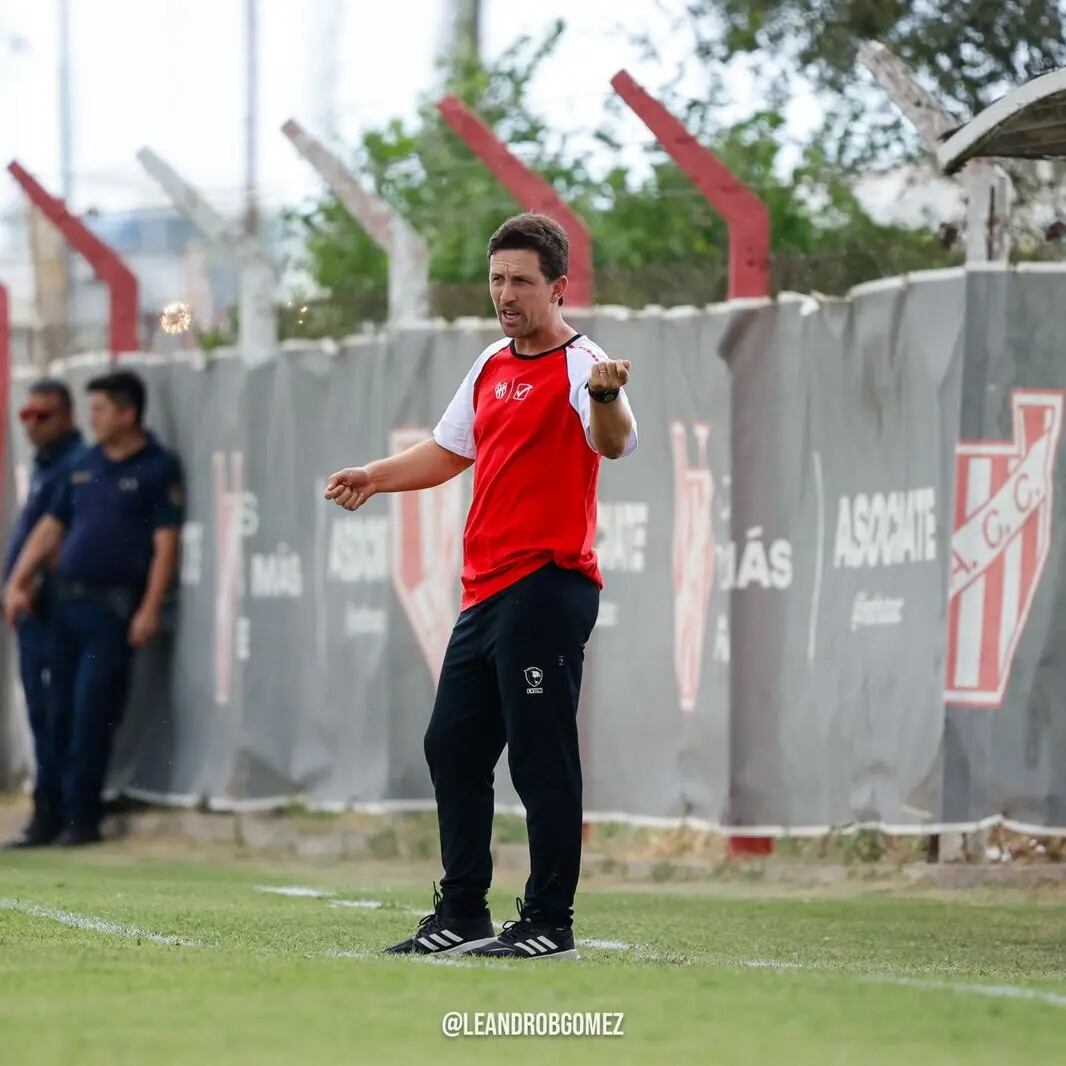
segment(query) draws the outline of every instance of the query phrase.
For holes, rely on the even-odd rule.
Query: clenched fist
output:
[[[374,495],[375,491],[366,467],[344,468],[331,475],[327,482],[325,493],[325,500],[331,500],[348,511],[355,511]]]
[[[617,390],[623,387],[629,380],[631,364],[629,360],[606,360],[595,363],[590,369],[588,381],[588,388],[591,393],[600,393]]]

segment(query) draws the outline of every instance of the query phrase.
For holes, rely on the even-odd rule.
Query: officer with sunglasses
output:
[[[54,597],[51,567],[52,560],[34,574],[32,611],[21,616],[17,624],[17,634],[21,676],[35,751],[37,769],[33,816],[21,834],[5,846],[12,848],[40,847],[55,841],[62,829],[60,806],[60,776],[47,730],[50,631],[49,626]],[[8,580],[27,538],[44,514],[59,485],[65,481],[73,467],[87,451],[75,423],[71,393],[62,381],[46,378],[31,384],[26,405],[18,412],[28,441],[35,451],[27,497],[8,545],[4,563],[4,582]]]
[[[141,377],[120,369],[89,381],[89,422],[97,443],[73,463],[22,550],[4,592],[4,612],[12,622],[30,607],[29,578],[56,549],[60,553],[55,570],[55,599],[50,628],[52,656],[49,690],[49,733],[60,771],[63,826],[55,844],[67,848],[101,841],[102,795],[115,734],[124,714],[134,654],[159,631],[176,572],[184,501],[180,463],[143,425],[147,391]]]

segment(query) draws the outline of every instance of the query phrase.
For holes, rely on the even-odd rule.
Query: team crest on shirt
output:
[[[498,400],[503,400],[507,398],[509,387],[509,383],[505,381],[500,381],[495,387],[495,395]]]
[[[526,668],[524,672],[527,683],[527,694],[539,694],[543,693],[542,683],[544,675],[541,668],[535,666],[531,666]]]

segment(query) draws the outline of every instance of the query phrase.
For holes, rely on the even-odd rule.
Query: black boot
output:
[[[3,850],[23,849],[44,847],[55,843],[61,832],[61,827],[58,821],[54,820],[39,812],[36,812],[20,835],[4,843]]]
[[[73,825],[64,829],[55,842],[58,847],[77,847],[95,844],[102,842],[102,837],[98,827],[94,825]]]

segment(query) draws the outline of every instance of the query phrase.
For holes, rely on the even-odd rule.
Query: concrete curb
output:
[[[343,814],[326,818],[289,812],[239,813],[157,808],[140,808],[108,815],[103,828],[107,839],[130,844],[170,841],[230,850],[239,855],[283,856],[323,862],[423,861],[437,859],[435,821],[430,816]],[[583,852],[582,875],[637,882],[747,882],[764,885],[824,887],[867,884],[928,889],[961,890],[991,887],[1023,889],[1066,885],[1066,863],[1046,862],[986,863],[842,863],[792,862],[776,858],[738,863],[715,858],[668,857],[651,858],[604,853],[590,841]],[[525,873],[529,865],[526,843],[496,843],[492,849],[495,868]],[[15,835],[26,821],[29,805],[18,802],[0,804],[0,840]]]

